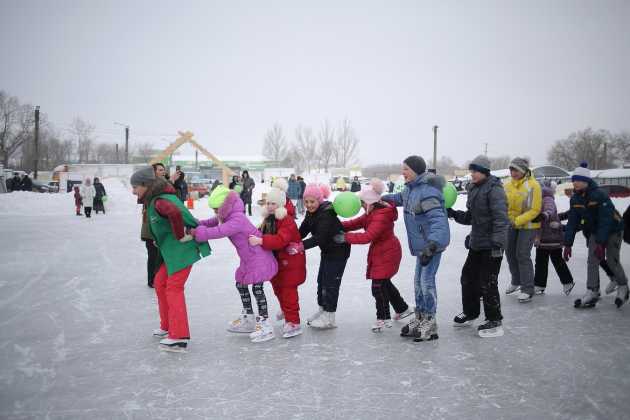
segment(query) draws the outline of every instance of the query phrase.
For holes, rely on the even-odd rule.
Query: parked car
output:
[[[38,180],[32,180],[32,190],[35,192],[46,193],[50,193],[54,192],[50,186]]]
[[[200,180],[196,180],[188,183],[188,191],[189,193],[196,192],[199,196],[201,198],[208,195],[210,190],[210,186],[205,182],[201,182]]]

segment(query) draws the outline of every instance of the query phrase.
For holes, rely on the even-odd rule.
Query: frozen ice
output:
[[[158,324],[155,294],[146,285],[146,249],[139,239],[140,209],[121,181],[107,180],[109,213],[88,218],[74,216],[72,194],[49,195],[22,193],[0,195],[0,419],[204,419],[346,419],[626,419],[630,417],[630,305],[616,309],[609,295],[593,310],[576,310],[571,303],[585,288],[585,250],[579,237],[570,266],[578,284],[570,297],[566,297],[552,268],[547,293],[524,305],[502,293],[505,337],[481,340],[473,328],[456,329],[451,326],[452,317],[461,311],[459,276],[466,254],[463,243],[467,228],[452,224],[452,241],[438,273],[438,317],[440,340],[419,344],[398,335],[402,322],[379,334],[371,333],[375,310],[369,282],[364,278],[367,247],[354,247],[342,285],[336,330],[316,331],[306,327],[303,335],[287,340],[280,337],[262,344],[251,344],[247,336],[227,333],[226,324],[240,313],[240,302],[234,286],[235,251],[227,240],[212,241],[213,255],[194,266],[186,291],[192,338],[187,354],[160,353],[151,332]],[[303,319],[316,309],[315,280],[319,258],[315,249],[308,254],[308,280],[299,290]],[[406,252],[399,273],[394,279],[408,303],[413,304],[413,259]],[[271,315],[279,309],[270,286],[266,286]],[[622,253],[624,267],[630,274],[630,248],[624,243]],[[195,210],[196,217],[208,217],[209,211],[202,199]],[[510,281],[505,261],[500,276],[501,292]],[[395,229],[407,248],[402,219]],[[620,200],[617,207],[624,210],[629,200]],[[559,208],[566,208],[567,200],[559,199]],[[602,272],[602,287],[608,281]]]

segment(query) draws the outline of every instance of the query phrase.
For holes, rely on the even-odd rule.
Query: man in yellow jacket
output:
[[[540,227],[539,217],[542,205],[542,193],[540,185],[533,176],[529,168],[529,162],[522,158],[515,158],[510,164],[511,179],[506,183],[505,187],[508,203],[508,214],[511,224],[508,235],[508,241],[506,255],[512,277],[511,284],[506,290],[506,294],[511,294],[520,289],[518,297],[520,303],[530,302],[534,292],[534,270],[531,258],[531,253],[534,243],[536,232]]]

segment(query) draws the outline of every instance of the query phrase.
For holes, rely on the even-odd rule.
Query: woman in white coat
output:
[[[90,178],[86,178],[83,184],[80,189],[80,194],[82,198],[84,205],[84,211],[87,218],[91,218],[91,212],[94,199],[96,192],[94,186],[93,186]]]

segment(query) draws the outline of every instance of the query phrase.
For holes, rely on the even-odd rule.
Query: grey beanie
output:
[[[475,157],[469,165],[469,170],[473,170],[484,174],[489,176],[491,171],[491,163],[489,159],[484,155],[480,155]]]
[[[145,186],[149,184],[156,179],[153,167],[151,166],[147,166],[140,169],[133,173],[130,179],[131,186]]]
[[[403,162],[405,164],[414,171],[418,175],[423,175],[426,171],[426,163],[422,157],[415,155],[413,155],[406,158]]]
[[[512,160],[512,161],[509,166],[510,169],[514,169],[524,174],[526,174],[530,171],[529,166],[529,162],[528,160],[524,158],[517,157]]]

